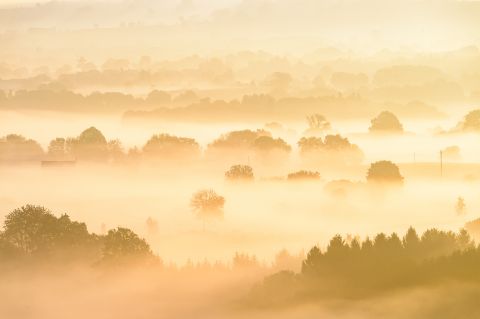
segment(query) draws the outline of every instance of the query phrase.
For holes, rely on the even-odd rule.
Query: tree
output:
[[[102,261],[110,263],[120,263],[135,261],[143,261],[152,259],[153,255],[147,242],[136,234],[130,229],[118,227],[117,229],[110,230],[104,239],[104,245],[102,251]]]
[[[264,130],[259,130],[255,131],[249,130],[243,130],[239,131],[234,131],[227,133],[223,135],[219,138],[215,140],[209,145],[209,149],[216,148],[251,148],[257,138],[264,136],[268,136],[272,137],[270,133]]]
[[[403,133],[403,127],[397,117],[392,113],[388,111],[383,111],[385,112],[380,113],[377,117],[371,120],[371,125],[369,131],[373,133]]]
[[[253,144],[253,148],[258,151],[264,152],[277,151],[287,152],[287,153],[291,151],[291,148],[283,139],[279,138],[275,139],[269,136],[260,136],[255,140]]]
[[[225,202],[225,198],[217,194],[214,190],[210,189],[202,190],[197,192],[193,195],[191,199],[190,204],[195,213],[196,213],[197,217],[205,221],[210,219],[221,218],[223,217],[223,210]]]
[[[40,145],[35,141],[16,134],[10,134],[0,139],[0,161],[37,161],[42,159],[44,152]]]
[[[70,149],[75,158],[80,160],[95,161],[102,161],[107,160],[108,156],[108,144],[106,139],[103,134],[99,130],[94,127],[90,127],[82,132],[77,138],[67,139],[67,149]]]
[[[320,178],[320,173],[311,171],[301,170],[296,172],[288,174],[287,179],[287,180],[292,181],[298,181],[315,180],[319,180]]]
[[[461,215],[465,215],[466,213],[466,206],[465,201],[463,197],[458,197],[455,206],[455,210],[456,214],[460,216]]]
[[[331,125],[323,115],[317,114],[313,114],[306,117],[307,120],[308,128],[305,134],[309,135],[320,134],[331,129]]]
[[[233,165],[225,174],[226,179],[232,181],[250,181],[254,179],[254,175],[252,167],[251,167],[247,165]]]
[[[325,136],[324,140],[319,137],[304,137],[299,140],[297,144],[298,144],[300,150],[300,154],[304,160],[311,161],[315,163],[326,163],[331,164],[332,162],[346,165],[355,164],[362,162],[364,155],[363,153],[357,145],[353,144],[346,138],[344,138],[340,135],[332,135],[330,134]]]
[[[21,250],[25,255],[48,254],[62,249],[65,250],[81,249],[94,244],[95,240],[88,232],[85,224],[71,221],[67,214],[58,218],[53,215],[49,210],[41,206],[27,205],[14,210],[5,217],[3,238],[12,245]]]
[[[165,159],[172,158],[176,159],[181,158],[187,158],[198,157],[200,154],[200,146],[194,139],[190,138],[180,137],[174,136],[167,134],[160,134],[158,135],[153,135],[147,142],[143,148],[143,153],[148,156],[153,157],[159,157]]]
[[[56,139],[52,140],[49,144],[47,153],[49,157],[59,160],[65,159],[66,156],[68,156],[67,144],[65,138],[54,138]]]
[[[469,132],[467,131],[479,132],[480,130],[480,109],[478,109],[470,112],[464,117],[463,121],[459,122],[455,130],[460,131]]]
[[[379,162],[372,163],[369,168],[367,174],[367,182],[386,183],[403,183],[403,178],[397,165],[389,161],[377,161]]]

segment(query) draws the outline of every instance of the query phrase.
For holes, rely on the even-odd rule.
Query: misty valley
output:
[[[444,319],[480,318],[480,2],[455,0],[374,1],[248,0],[138,0],[0,0],[0,318],[17,319],[237,318]]]

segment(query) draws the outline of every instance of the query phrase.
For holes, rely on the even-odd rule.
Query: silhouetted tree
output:
[[[258,285],[252,292],[257,301],[269,303],[273,301],[289,302],[310,301],[314,298],[360,298],[397,290],[401,288],[434,284],[444,279],[480,283],[478,268],[480,264],[480,247],[476,247],[465,230],[461,230],[458,234],[432,229],[427,231],[419,238],[415,230],[410,228],[402,241],[395,232],[388,236],[382,233],[376,235],[373,242],[367,238],[361,243],[358,239],[349,241],[338,235],[332,237],[324,253],[316,246],[311,249],[303,262],[300,274],[291,273],[287,275],[283,272],[267,277],[262,284]],[[285,296],[284,291],[293,292]]]
[[[37,254],[48,254],[63,249],[63,250],[82,249],[94,244],[96,239],[89,234],[85,224],[71,221],[67,215],[63,215],[57,219],[48,209],[40,206],[27,205],[14,210],[5,217],[3,238],[12,245],[20,249],[23,253],[28,255]]]
[[[246,165],[233,165],[225,174],[226,179],[232,181],[250,181],[254,179],[254,175],[253,170],[250,166]]]
[[[371,120],[370,132],[377,133],[399,133],[403,132],[403,127],[397,117],[392,113],[388,111],[383,111],[385,112],[380,113],[377,117]]]
[[[213,141],[208,147],[211,149],[216,148],[216,149],[223,148],[236,148],[234,149],[243,148],[250,148],[259,137],[267,136],[271,137],[270,133],[264,130],[259,130],[255,131],[249,130],[244,130],[240,131],[233,131],[223,135],[219,138]]]
[[[195,193],[191,199],[190,204],[192,208],[196,214],[198,218],[202,219],[204,222],[209,219],[216,218],[223,218],[223,210],[225,202],[225,198],[217,194],[214,190],[210,189],[202,190]]]
[[[331,125],[330,124],[324,116],[319,114],[314,114],[307,116],[307,120],[308,128],[305,134],[308,135],[322,134],[331,129]]]
[[[0,161],[38,161],[42,159],[43,155],[43,150],[39,144],[35,141],[24,137],[20,135],[11,134],[4,137],[0,138]]]
[[[377,161],[379,162],[372,163],[369,168],[367,174],[367,182],[388,183],[403,183],[403,178],[400,173],[400,171],[397,165],[389,161]]]
[[[364,156],[363,153],[357,145],[350,143],[348,139],[338,135],[327,135],[323,141],[321,137],[304,137],[299,140],[298,144],[302,158],[309,161],[332,164],[333,163],[339,163],[344,165],[357,164],[362,161]]]
[[[280,138],[275,139],[269,136],[260,136],[255,140],[253,144],[253,148],[258,151],[265,152],[279,151],[287,153],[291,151],[291,147],[282,139]]]
[[[148,156],[152,157],[156,157],[164,159],[180,159],[182,158],[189,159],[198,157],[200,154],[200,146],[194,139],[174,136],[166,134],[161,134],[159,135],[153,135],[143,148],[143,153]]]
[[[82,132],[77,138],[67,139],[67,148],[69,148],[76,159],[80,160],[95,161],[104,161],[108,159],[108,148],[107,141],[103,134],[99,130],[94,127],[90,127]]]
[[[458,197],[455,206],[455,210],[457,214],[458,215],[462,215],[466,214],[466,206],[465,201],[463,197]]]
[[[463,121],[459,123],[458,124],[455,130],[460,131],[468,132],[469,131],[480,131],[480,109],[478,109],[470,112],[465,116]]]
[[[62,160],[69,156],[67,148],[66,139],[64,138],[56,138],[49,143],[49,144],[47,153],[49,157],[55,159]]]
[[[132,231],[130,229],[118,227],[118,229],[110,230],[104,239],[104,245],[102,251],[102,262],[117,264],[128,262],[151,261],[153,255],[147,242]]]

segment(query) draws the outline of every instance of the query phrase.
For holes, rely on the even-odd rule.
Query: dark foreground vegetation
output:
[[[352,300],[384,296],[397,292],[406,291],[407,288],[440,287],[454,283],[461,283],[475,285],[480,283],[480,247],[475,245],[466,230],[455,233],[431,229],[419,236],[414,229],[410,228],[402,240],[395,233],[389,236],[380,233],[372,240],[368,238],[362,242],[357,239],[347,240],[338,235],[332,238],[325,252],[316,247],[311,249],[303,263],[300,273],[281,271],[266,278],[252,290],[249,301],[259,306],[274,306],[340,299],[348,299]]]
[[[67,264],[72,263],[96,266],[110,265],[115,266],[126,264],[148,264],[160,262],[158,258],[152,254],[150,247],[145,240],[140,238],[130,229],[120,227],[109,231],[104,236],[88,232],[86,224],[70,220],[69,216],[64,214],[59,217],[54,216],[48,209],[40,206],[27,205],[10,212],[5,218],[3,229],[0,233],[0,267],[12,265],[27,265],[38,262]]]

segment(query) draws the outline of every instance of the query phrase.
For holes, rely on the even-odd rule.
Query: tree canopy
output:
[[[369,168],[367,174],[367,182],[392,183],[402,183],[404,178],[401,174],[398,166],[390,161],[377,161],[379,162],[372,163]]]
[[[254,179],[254,175],[252,167],[251,167],[247,165],[235,165],[229,168],[229,170],[225,172],[225,177],[227,180],[234,181],[250,181]]]
[[[371,125],[369,129],[371,133],[403,133],[403,126],[400,122],[396,115],[391,112],[387,111],[382,111],[378,116],[371,120]]]

